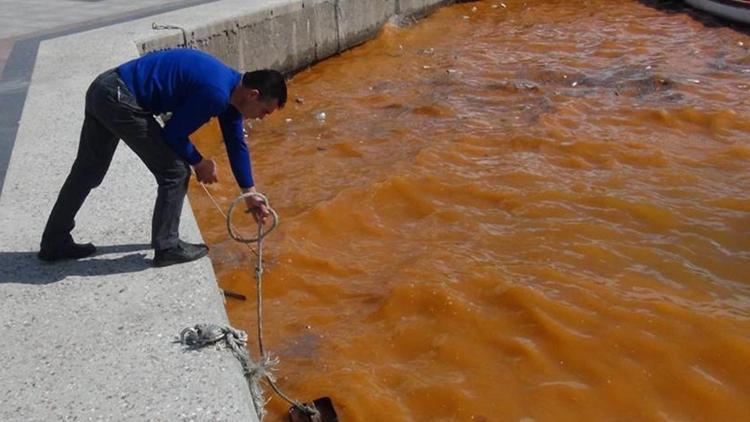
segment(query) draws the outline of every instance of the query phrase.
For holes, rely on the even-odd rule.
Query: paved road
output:
[[[204,3],[212,2],[217,0],[180,0],[174,1],[144,0],[0,0],[0,111],[0,182],[0,196],[2,193],[6,171],[15,140],[18,126],[39,44],[43,40],[117,23]]]
[[[30,38],[36,38],[55,33],[70,31],[75,32],[88,26],[105,24],[114,21],[127,19],[136,14],[142,15],[193,5],[202,1],[188,0],[166,1],[152,0],[0,0],[0,73],[1,73],[15,42]]]
[[[57,30],[86,22],[92,22],[125,15],[135,12],[161,10],[195,4],[197,1],[185,0],[169,1],[157,0],[11,0],[0,0],[0,40],[8,38],[18,38],[36,35]]]

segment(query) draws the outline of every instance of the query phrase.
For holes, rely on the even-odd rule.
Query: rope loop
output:
[[[276,211],[272,208],[271,208],[267,197],[261,193],[253,192],[248,192],[240,195],[233,201],[229,208],[226,220],[228,233],[235,241],[246,244],[258,242],[272,232],[278,225],[279,221],[279,217]],[[242,201],[251,196],[254,196],[262,201],[267,207],[270,213],[272,220],[271,227],[264,231],[259,228],[259,235],[253,238],[245,238],[238,233],[232,223],[232,215],[235,206]]]

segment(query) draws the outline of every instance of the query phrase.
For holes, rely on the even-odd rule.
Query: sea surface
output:
[[[257,185],[281,216],[279,228],[264,242],[264,346],[281,359],[275,375],[284,392],[303,401],[332,396],[342,421],[750,421],[750,31],[689,10],[682,2],[592,0],[584,1],[503,0],[466,3],[443,8],[427,18],[407,25],[389,24],[376,39],[296,74],[290,81],[287,107],[252,126],[249,140]],[[222,287],[248,296],[248,301],[226,299],[232,325],[250,332],[250,347],[256,357],[254,255],[227,236],[224,220],[194,180],[189,195]],[[208,188],[225,210],[238,193],[215,122],[194,136],[203,154],[219,161],[221,183]],[[273,396],[268,420],[282,420],[289,405]],[[251,235],[255,224],[239,212],[235,221]]]

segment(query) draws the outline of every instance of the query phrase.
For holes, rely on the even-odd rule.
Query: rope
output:
[[[230,232],[230,234],[237,231],[233,225],[230,225],[230,220],[224,212],[214,197],[207,188],[205,184],[199,183],[217,211],[218,211],[227,222],[229,226],[228,229]],[[250,252],[257,256],[257,252],[254,250],[246,243]],[[279,221],[276,218],[275,221]],[[231,207],[230,212],[231,214]]]
[[[225,216],[227,223],[227,229],[230,235],[235,241],[246,244],[258,242],[258,247],[262,248],[262,239],[265,237],[278,226],[279,217],[275,210],[270,207],[267,197],[261,193],[253,192],[248,192],[240,195],[233,201],[229,208],[228,214]],[[254,238],[245,238],[238,234],[238,233],[231,222],[233,209],[238,203],[246,198],[254,196],[264,202],[272,217],[272,226],[264,232],[262,230],[262,225],[258,223],[258,235]],[[204,185],[204,189],[211,195]]]
[[[278,360],[266,359],[256,364],[251,360],[246,346],[247,336],[245,332],[226,325],[208,324],[198,324],[193,327],[183,329],[180,333],[179,342],[192,350],[200,349],[214,344],[220,348],[229,348],[241,364],[246,381],[250,390],[253,404],[258,419],[262,420],[266,413],[264,406],[266,402],[262,390],[259,386],[259,380],[264,377],[269,377],[271,368],[278,364]]]
[[[243,353],[234,353],[241,363],[250,387],[256,412],[261,420],[265,413],[263,409],[258,410],[258,403],[262,403],[263,398],[261,390],[257,395],[255,390],[259,390],[258,385],[258,380],[263,377],[276,394],[286,401],[295,408],[309,416],[315,415],[319,413],[315,408],[304,404],[287,396],[276,384],[268,368],[277,364],[279,360],[266,353],[263,343],[263,309],[262,305],[263,239],[271,233],[278,225],[279,217],[276,211],[271,207],[267,197],[261,193],[251,192],[241,194],[231,204],[226,215],[221,209],[218,203],[205,185],[200,183],[204,190],[215,207],[226,220],[227,229],[230,236],[237,242],[245,244],[256,256],[255,276],[256,282],[257,336],[260,356],[260,360],[258,364],[247,369],[245,361],[249,361],[249,354],[245,348]],[[241,236],[232,223],[232,214],[236,205],[245,199],[254,196],[265,204],[272,218],[272,224],[267,230],[263,231],[263,225],[259,221],[257,236],[253,238],[246,238]],[[257,252],[250,247],[252,242],[257,242]],[[229,327],[227,328],[233,332],[240,331]],[[229,342],[230,348],[235,343]],[[245,336],[245,342],[248,336],[241,331]],[[213,331],[214,337],[218,334]]]

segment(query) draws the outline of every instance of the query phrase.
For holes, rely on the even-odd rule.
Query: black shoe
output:
[[[96,249],[94,245],[90,243],[84,244],[79,244],[72,242],[53,248],[47,247],[48,248],[42,247],[36,256],[41,260],[51,262],[62,260],[75,259],[79,259],[90,256],[96,252]]]
[[[187,251],[201,251],[206,250],[207,252],[208,248],[207,245],[203,244],[204,243],[197,244],[189,243],[184,241],[180,239],[178,239],[178,245]]]
[[[177,245],[173,247],[156,251],[153,263],[153,267],[163,267],[193,261],[201,258],[207,255],[208,251],[208,247],[203,244],[192,244],[179,240]]]

